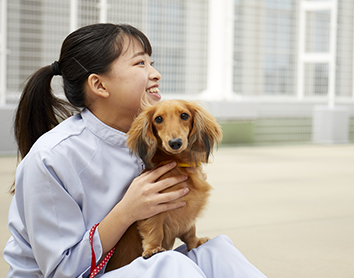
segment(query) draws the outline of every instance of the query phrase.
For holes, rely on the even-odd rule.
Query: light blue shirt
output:
[[[100,222],[122,198],[133,179],[139,175],[143,166],[139,159],[130,155],[129,150],[126,146],[126,134],[107,126],[95,117],[89,110],[85,109],[82,113],[66,120],[37,140],[31,150],[19,165],[16,172],[16,192],[11,204],[9,215],[9,228],[12,235],[7,244],[4,251],[4,259],[11,265],[7,277],[88,277],[91,263],[91,251],[88,234],[93,225]],[[102,254],[102,247],[97,228],[93,240],[96,257],[98,261]]]

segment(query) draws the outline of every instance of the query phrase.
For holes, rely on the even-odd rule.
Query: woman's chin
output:
[[[161,99],[161,95],[158,93],[148,93],[148,92],[144,94],[142,98],[142,107],[144,107],[146,105],[154,105],[160,101]]]

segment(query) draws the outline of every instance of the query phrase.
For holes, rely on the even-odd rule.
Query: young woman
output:
[[[139,258],[127,266],[104,274],[106,258],[129,226],[137,220],[144,219],[164,211],[178,208],[185,205],[182,201],[173,203],[188,193],[188,188],[164,194],[158,192],[188,178],[184,176],[178,176],[162,181],[154,182],[163,174],[175,167],[175,162],[138,176],[145,165],[137,158],[131,156],[125,144],[126,138],[125,134],[129,129],[134,118],[139,112],[141,100],[154,104],[160,100],[158,87],[161,76],[152,66],[150,43],[143,33],[129,25],[97,24],[81,28],[69,35],[63,43],[59,60],[51,65],[39,69],[28,81],[21,97],[17,111],[14,130],[22,160],[17,169],[14,195],[9,214],[9,228],[12,235],[4,249],[4,257],[10,266],[8,277],[88,277],[98,263],[97,273],[106,277],[217,277],[265,277],[243,257],[226,236],[220,236],[189,252],[166,251],[146,260]],[[65,94],[70,104],[53,96],[51,88],[51,80],[54,75],[62,75]],[[70,116],[76,110],[76,115]]]

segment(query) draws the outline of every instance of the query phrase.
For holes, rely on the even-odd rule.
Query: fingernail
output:
[[[183,194],[187,194],[189,192],[189,188],[185,188],[183,192],[185,193]]]
[[[175,167],[176,166],[176,162],[171,162],[170,165],[171,167]]]

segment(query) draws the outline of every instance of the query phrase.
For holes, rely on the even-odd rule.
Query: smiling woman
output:
[[[214,277],[226,277],[226,273],[240,274],[244,277],[265,277],[249,263],[226,237],[217,237],[186,256],[176,252],[167,252],[147,260],[138,257],[131,265],[104,274],[105,265],[122,236],[136,221],[143,220],[170,210],[178,209],[185,206],[183,198],[190,191],[184,187],[170,192],[165,190],[186,180],[186,175],[173,175],[162,181],[158,179],[176,167],[176,162],[169,163],[140,175],[144,167],[142,160],[131,155],[126,143],[128,132],[135,117],[140,113],[142,100],[151,105],[156,104],[161,98],[158,90],[160,75],[152,66],[150,43],[144,34],[130,25],[97,24],[83,27],[75,31],[64,40],[58,62],[40,69],[32,75],[25,87],[17,110],[14,130],[22,160],[17,169],[14,195],[9,212],[9,229],[12,235],[4,249],[4,258],[10,266],[8,277],[93,277],[99,273],[104,277],[171,277],[171,270],[178,270],[173,277],[211,277],[210,265],[215,272]],[[51,81],[54,75],[62,75],[64,91],[69,103],[54,96],[51,90]],[[78,113],[69,118],[73,109]],[[242,265],[236,269],[235,262]],[[64,120],[59,123],[58,117]]]
[[[87,95],[89,99],[94,100],[90,102],[89,109],[93,113],[106,124],[121,131],[126,132],[129,130],[132,120],[136,115],[140,108],[142,98],[150,104],[156,104],[161,98],[158,92],[158,82],[162,76],[152,66],[152,62],[148,53],[143,52],[143,46],[134,38],[130,41],[127,36],[124,41],[122,53],[111,65],[111,70],[105,74],[92,74],[88,77],[87,88]]]

